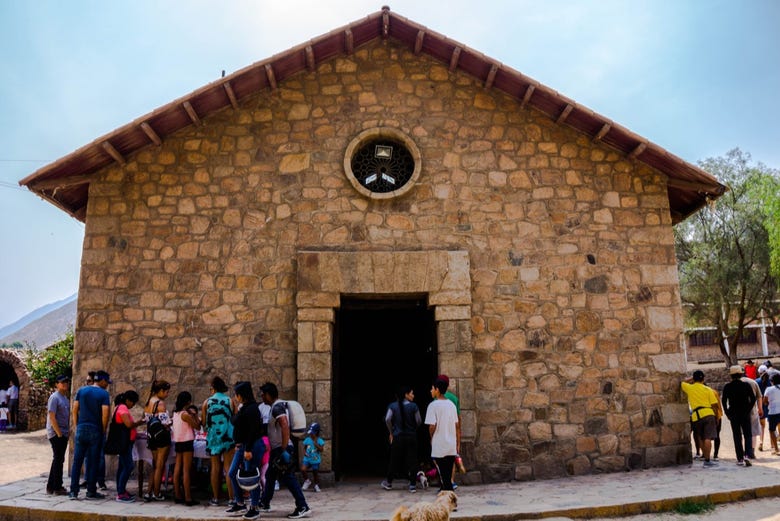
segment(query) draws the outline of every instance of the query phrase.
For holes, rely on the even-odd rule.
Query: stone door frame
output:
[[[473,445],[476,429],[474,389],[474,361],[471,337],[471,283],[469,255],[467,251],[428,250],[424,251],[363,252],[297,251],[297,381],[298,399],[312,420],[325,424],[332,434],[332,362],[335,310],[340,307],[342,295],[362,297],[387,297],[426,294],[428,307],[433,307],[438,347],[439,372],[450,376],[450,389],[459,396],[461,410],[462,449]],[[323,466],[333,468],[327,454]]]

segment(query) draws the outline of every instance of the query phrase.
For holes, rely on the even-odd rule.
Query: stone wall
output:
[[[211,376],[277,382],[283,396],[298,396],[301,356],[297,253],[307,251],[361,252],[462,251],[467,253],[470,296],[464,331],[454,324],[441,329],[439,334],[464,339],[471,368],[455,385],[472,416],[467,463],[485,481],[522,480],[677,463],[690,458],[686,409],[678,388],[685,362],[680,345],[681,317],[673,241],[664,175],[578,133],[445,66],[386,42],[359,49],[349,59],[335,59],[241,102],[241,110],[227,109],[130,158],[126,166],[103,169],[90,185],[76,332],[75,379],[91,369],[107,368],[114,378],[114,393],[134,386],[143,396],[153,378],[164,378],[204,399]],[[414,140],[422,153],[422,173],[414,188],[400,199],[370,200],[357,193],[345,177],[342,165],[347,144],[360,131],[379,126],[397,128]],[[325,324],[338,299],[321,303],[316,315]],[[306,329],[307,334],[328,338],[332,331],[326,326]]]

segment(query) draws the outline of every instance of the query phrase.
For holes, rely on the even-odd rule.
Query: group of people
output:
[[[19,404],[19,387],[13,380],[0,386],[0,432],[8,430],[13,430],[17,428]]]
[[[718,465],[721,423],[723,414],[729,419],[734,445],[737,465],[750,467],[756,456],[755,450],[764,451],[765,431],[769,431],[772,455],[779,455],[777,427],[780,422],[780,371],[774,368],[769,360],[756,367],[752,360],[748,360],[745,367],[734,365],[729,368],[730,381],[725,384],[720,395],[712,388],[704,384],[704,373],[700,370],[694,371],[691,377],[681,382],[681,387],[687,396],[691,417],[691,429],[696,452],[694,459],[703,459],[703,467],[713,467]]]
[[[461,432],[459,401],[456,395],[449,391],[449,378],[443,374],[436,377],[430,390],[433,401],[427,407],[424,423],[428,426],[428,431],[431,438],[431,457],[441,482],[441,490],[454,490],[457,485],[454,482],[455,465],[460,452]],[[421,415],[418,407],[414,402],[414,390],[409,386],[401,386],[398,390],[396,400],[388,405],[385,417],[385,422],[389,432],[390,460],[386,479],[380,485],[386,490],[392,490],[393,478],[397,475],[404,476],[408,481],[408,490],[412,493],[416,492],[418,465],[417,429],[422,423]]]
[[[69,400],[70,378],[64,375],[56,378],[55,389],[48,400],[46,430],[53,454],[46,493],[78,499],[80,488],[86,487],[86,499],[102,499],[106,496],[97,490],[99,483],[104,488],[106,435],[111,442],[115,433],[119,442],[110,446],[117,453],[116,501],[131,502],[136,498],[125,489],[133,467],[132,451],[139,425],[147,425],[148,447],[152,454],[152,476],[144,498],[147,502],[164,500],[161,488],[172,443],[176,455],[173,474],[174,501],[189,506],[198,504],[192,497],[190,478],[196,432],[202,429],[206,435],[206,448],[210,458],[211,505],[220,506],[219,494],[224,474],[229,497],[227,513],[254,520],[261,511],[269,512],[277,481],[286,486],[295,500],[295,509],[287,518],[303,518],[311,512],[294,472],[297,467],[286,402],[279,399],[277,386],[269,381],[260,387],[260,403],[256,400],[250,381],[240,381],[233,386],[233,397],[228,395],[228,385],[219,377],[212,378],[209,396],[198,410],[189,391],[178,392],[172,412],[166,404],[172,386],[165,380],[155,380],[152,384],[142,417],[136,420],[130,411],[140,400],[135,390],[127,390],[115,396],[113,412],[107,387],[113,382],[108,372],[98,371],[90,374],[90,379]],[[323,442],[318,424],[312,424],[308,431],[303,470],[313,471],[315,491],[319,491],[318,470]],[[71,431],[75,431],[70,490],[63,488],[63,464]],[[248,487],[241,479],[250,469],[257,473],[257,482]],[[245,503],[244,490],[249,490],[249,506]],[[307,489],[312,482],[307,479],[303,486]],[[83,467],[85,480],[79,483]]]

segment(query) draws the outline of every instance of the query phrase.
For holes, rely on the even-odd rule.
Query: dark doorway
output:
[[[18,378],[12,366],[5,362],[0,362],[0,385],[3,389],[7,389],[11,382],[18,386],[19,382]]]
[[[388,300],[342,298],[340,308],[336,313],[333,348],[333,406],[334,413],[333,454],[334,468],[337,480],[384,477],[387,469],[389,445],[384,418],[388,404],[393,400],[396,388],[404,382],[412,385],[415,392],[415,402],[420,408],[423,419],[427,405],[431,400],[430,387],[438,367],[434,310],[428,308],[424,297]],[[430,456],[430,442],[424,425],[419,428],[419,461],[428,461]]]

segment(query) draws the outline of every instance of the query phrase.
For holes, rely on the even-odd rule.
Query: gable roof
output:
[[[383,7],[381,11],[228,75],[167,104],[101,137],[24,178],[19,183],[81,221],[85,221],[89,182],[94,173],[114,162],[124,166],[128,156],[149,145],[160,145],[167,136],[189,125],[200,125],[203,118],[228,106],[239,109],[239,101],[264,89],[275,90],[280,82],[303,70],[315,71],[318,64],[335,57],[350,55],[360,46],[378,39],[391,39],[409,47],[416,54],[427,55],[448,65],[450,71],[462,71],[482,81],[485,89],[497,89],[517,99],[520,109],[531,107],[545,114],[559,124],[565,124],[587,135],[596,142],[600,142],[660,171],[668,176],[667,188],[673,223],[679,222],[725,192],[726,188],[714,176],[670,153],[659,146],[511,68],[461,44],[398,15]]]

